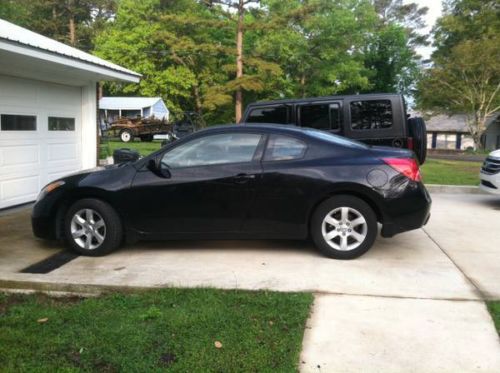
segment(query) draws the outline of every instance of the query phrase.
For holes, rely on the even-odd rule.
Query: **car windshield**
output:
[[[309,135],[315,138],[332,143],[345,146],[356,147],[362,149],[367,149],[370,147],[363,143],[350,139],[345,138],[341,136],[336,135],[326,131],[319,130],[307,128],[303,128],[303,131]]]

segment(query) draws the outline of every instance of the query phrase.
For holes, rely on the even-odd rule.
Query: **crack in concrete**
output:
[[[422,228],[422,230],[429,238],[443,253],[450,261],[459,271],[466,280],[471,284],[474,289],[474,291],[479,298],[483,301],[485,301],[488,299],[479,286],[473,279],[466,274],[466,273],[455,261],[437,241],[424,229],[426,228]]]

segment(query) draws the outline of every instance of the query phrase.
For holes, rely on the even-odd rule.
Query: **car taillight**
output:
[[[421,176],[419,166],[415,158],[383,158],[382,160],[388,165],[397,171],[401,173],[410,179],[414,181],[421,181]]]
[[[414,141],[413,137],[409,137],[407,140],[407,148],[411,150],[414,150]]]

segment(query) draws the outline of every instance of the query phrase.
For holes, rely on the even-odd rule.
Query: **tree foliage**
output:
[[[98,32],[103,28],[105,24],[113,15],[116,8],[116,0],[3,0],[0,9],[0,18],[5,19],[36,32],[87,51],[91,50],[93,46],[93,40]]]
[[[482,147],[481,137],[486,129],[486,124],[493,114],[500,110],[500,7],[496,1],[455,0],[447,2],[447,11],[443,17],[438,23],[435,31],[437,48],[433,56],[433,66],[425,72],[419,84],[418,104],[423,110],[446,113],[450,115],[457,114],[466,114],[468,119],[468,126],[477,148]]]
[[[45,35],[86,50],[91,50],[99,56],[141,73],[144,77],[139,84],[107,83],[105,87],[106,94],[161,96],[173,112],[196,111],[203,114],[209,123],[234,121],[236,108],[236,118],[242,105],[255,100],[381,91],[410,93],[417,71],[418,57],[413,49],[426,41],[418,33],[426,9],[400,0],[174,0],[4,0],[5,5],[0,8],[1,17]]]

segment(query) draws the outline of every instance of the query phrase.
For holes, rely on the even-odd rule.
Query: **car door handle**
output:
[[[252,179],[255,179],[256,175],[255,174],[251,174],[241,173],[235,176],[234,179],[236,183],[245,183]]]

